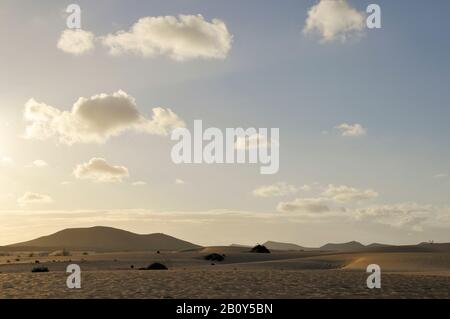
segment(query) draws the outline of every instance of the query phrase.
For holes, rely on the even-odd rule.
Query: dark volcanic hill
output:
[[[91,228],[76,228],[63,230],[51,235],[38,238],[30,241],[14,244],[6,247],[11,248],[23,248],[27,247],[35,249],[56,249],[83,250],[106,251],[136,251],[159,250],[169,250],[173,251],[200,248],[200,246],[163,234],[158,233],[154,234],[142,235],[118,229],[107,227],[93,227]]]
[[[307,248],[300,246],[296,244],[288,243],[276,242],[272,241],[268,241],[262,245],[264,245],[266,247],[271,250],[293,251],[302,251],[309,250],[309,248]]]
[[[366,247],[362,244],[358,242],[354,241],[346,243],[337,243],[339,244],[331,243],[327,244],[321,247],[320,246],[320,250],[329,251],[353,251],[364,250]]]

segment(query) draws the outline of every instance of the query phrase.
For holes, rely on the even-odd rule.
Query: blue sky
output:
[[[2,167],[0,173],[5,177],[0,184],[0,202],[5,211],[0,217],[6,222],[14,211],[14,223],[20,219],[26,225],[30,219],[16,217],[19,212],[93,210],[96,217],[90,220],[67,219],[63,225],[120,224],[119,219],[102,218],[101,211],[139,209],[144,211],[177,212],[175,217],[164,222],[159,230],[153,225],[140,228],[130,212],[126,213],[129,229],[143,232],[168,231],[195,241],[206,241],[196,235],[198,228],[175,227],[180,212],[209,212],[216,209],[270,215],[272,223],[281,225],[270,239],[314,244],[343,240],[417,242],[437,235],[440,240],[448,240],[448,224],[436,229],[438,218],[448,218],[450,183],[450,154],[449,62],[450,44],[448,40],[450,1],[376,1],[382,9],[382,29],[364,30],[360,36],[320,44],[320,34],[303,34],[308,12],[318,1],[81,1],[83,28],[99,36],[128,29],[141,17],[201,13],[207,22],[216,17],[223,20],[233,37],[232,48],[225,59],[195,59],[179,63],[163,55],[149,58],[127,55],[112,57],[100,45],[86,55],[74,56],[56,49],[58,38],[65,27],[65,7],[72,2],[40,1],[3,1],[0,5],[0,70],[0,113],[1,119],[0,156],[11,158],[15,167]],[[67,111],[79,97],[88,97],[101,93],[111,94],[121,89],[134,97],[141,112],[149,116],[153,107],[168,107],[177,113],[190,127],[195,119],[202,119],[206,126],[225,127],[280,127],[281,172],[272,176],[260,176],[258,167],[228,165],[176,166],[170,160],[171,141],[167,138],[130,133],[116,137],[103,144],[60,145],[53,140],[33,141],[21,139],[26,125],[23,120],[24,104],[31,98]],[[364,203],[349,203],[347,210],[380,206],[398,216],[398,209],[387,209],[402,203],[413,203],[429,213],[428,221],[413,231],[406,226],[393,228],[387,223],[368,221],[364,224],[364,234],[349,231],[332,216],[312,222],[301,212],[290,212],[289,218],[277,217],[277,204],[307,198],[320,198],[329,185],[344,185],[362,191],[370,189],[380,194]],[[100,157],[129,168],[130,178],[125,183],[106,185],[75,180],[72,175],[73,167],[94,157]],[[295,186],[310,185],[313,191],[280,197],[259,198],[252,195],[253,189],[281,182]],[[17,199],[27,192],[47,194],[54,200],[51,204],[17,207]],[[215,243],[263,240],[265,233],[262,225],[241,239],[216,238],[213,234],[202,234]],[[366,136],[343,137],[335,127],[343,123],[360,124],[367,130]],[[36,234],[58,229],[59,225],[50,219],[32,232]],[[32,170],[23,168],[38,158],[50,164],[45,170]],[[371,1],[346,1],[357,10],[362,12]],[[11,234],[4,242],[17,240],[13,226],[4,226]],[[137,188],[130,185],[134,181],[146,181],[146,187]],[[190,221],[207,228],[198,216],[191,216]],[[308,227],[315,231],[308,236],[298,232]],[[297,229],[289,219],[294,217],[302,221]],[[185,185],[174,184],[176,178],[186,181]],[[223,216],[210,218],[220,224]],[[228,225],[236,228],[238,220]],[[72,184],[60,187],[66,180]]]

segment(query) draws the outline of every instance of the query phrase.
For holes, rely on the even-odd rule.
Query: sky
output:
[[[112,226],[140,233],[161,232],[202,245],[254,244],[272,240],[311,246],[356,240],[367,244],[373,242],[405,244],[429,241],[450,242],[450,106],[449,16],[449,0],[424,1],[376,1],[381,9],[381,29],[366,28],[366,7],[375,1],[328,0],[296,1],[247,0],[243,1],[193,0],[147,1],[59,1],[1,0],[0,11],[0,246],[23,241],[71,227]],[[261,175],[257,164],[174,164],[171,158],[171,131],[181,125],[192,129],[194,120],[202,120],[204,127],[231,128],[279,128],[280,169],[276,175]],[[66,8],[73,2],[81,7],[81,30],[68,30]]]

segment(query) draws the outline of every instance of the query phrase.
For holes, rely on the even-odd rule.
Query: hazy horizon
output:
[[[224,244],[224,246],[239,245],[245,246],[252,247],[258,244],[263,244],[267,242],[273,242],[283,244],[293,244],[301,246],[307,248],[319,248],[327,244],[345,244],[351,242],[358,242],[366,246],[372,244],[377,244],[396,245],[386,242],[366,242],[366,243],[355,240],[350,241],[346,242],[325,242],[317,246],[307,246],[301,243],[295,242],[284,242],[274,239],[269,238],[269,239],[253,242],[244,243],[240,242],[233,242],[228,244]],[[121,230],[129,232],[140,235],[147,235],[158,234],[156,233],[138,233],[125,229],[114,227],[109,226],[97,225],[98,226],[65,228],[53,233],[45,234],[35,237],[19,242],[10,243],[0,246],[7,246],[20,243],[26,242],[40,238],[49,236],[66,230],[75,229],[98,228],[109,228]],[[185,239],[186,238],[179,238],[170,234],[162,233],[162,234],[166,235],[195,244],[205,247],[211,247],[216,246],[209,244],[201,244],[197,242],[193,242]],[[396,244],[399,245],[418,245],[424,242],[419,243],[410,243]],[[432,242],[435,244],[440,244],[437,242]]]

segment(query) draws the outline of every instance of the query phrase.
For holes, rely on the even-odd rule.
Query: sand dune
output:
[[[92,244],[93,238],[88,237],[85,241],[70,236],[74,232],[65,232],[39,239],[32,244],[44,245],[40,251],[0,252],[0,298],[289,298],[450,298],[450,244],[424,244],[409,246],[370,245],[359,251],[338,251],[328,250],[294,251],[274,250],[269,253],[251,253],[249,247],[233,247],[229,246],[203,247],[181,242],[182,250],[149,250],[155,243],[161,247],[161,239],[166,240],[166,236],[147,236],[112,230],[120,236],[114,240],[99,239],[97,246],[106,250],[100,251],[71,251],[69,256],[52,255],[44,248],[59,238],[66,247],[66,240],[73,239],[77,245]],[[65,285],[67,264],[79,264],[82,270],[82,290],[68,290]],[[379,264],[382,271],[382,290],[369,290],[366,285],[366,267],[370,264]],[[119,244],[122,239],[128,244],[137,242],[134,250],[118,252],[107,252],[106,248],[124,248]],[[168,271],[137,270],[155,262],[168,266]],[[213,253],[223,255],[225,259],[221,262],[205,260],[205,256]],[[50,273],[31,273],[31,269],[38,264],[49,269]],[[180,241],[175,239],[175,248],[180,248]],[[343,248],[360,246],[354,243]],[[146,247],[141,251],[136,251],[137,247]],[[98,233],[98,228],[88,232]],[[111,230],[106,228],[105,232],[111,234]]]

